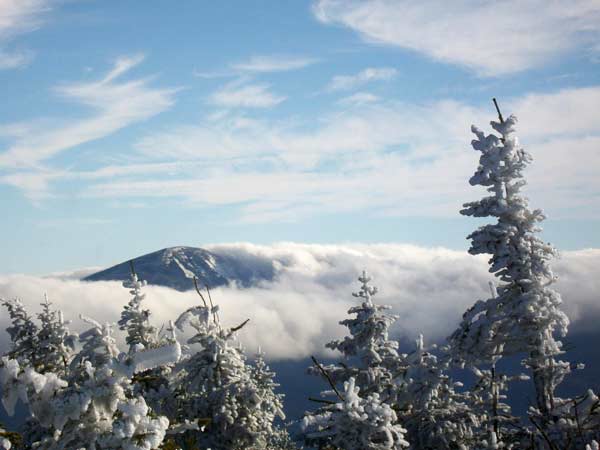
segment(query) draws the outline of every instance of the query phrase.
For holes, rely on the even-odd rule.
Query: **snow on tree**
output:
[[[364,272],[359,278],[361,290],[353,295],[361,301],[361,305],[350,308],[348,313],[355,316],[339,322],[348,328],[350,334],[343,339],[331,342],[326,347],[340,351],[345,357],[345,364],[322,366],[315,360],[308,372],[322,375],[330,385],[331,390],[323,392],[322,396],[336,395],[341,400],[341,395],[336,385],[353,377],[355,386],[359,388],[362,397],[377,393],[382,402],[394,409],[398,421],[407,428],[407,440],[416,448],[457,448],[462,444],[476,442],[473,428],[478,426],[478,421],[472,418],[466,395],[457,393],[453,382],[446,374],[447,363],[438,361],[437,357],[425,350],[422,337],[417,340],[417,349],[409,355],[398,353],[398,342],[389,339],[389,328],[397,317],[386,312],[390,307],[375,304],[372,298],[378,290],[369,284],[371,278]],[[315,413],[307,415],[309,422],[312,415],[321,416],[330,412],[332,406],[324,406]],[[314,400],[328,404],[332,400]]]
[[[13,411],[17,397],[29,405],[31,415],[46,432],[37,442],[29,442],[31,447],[47,450],[80,449],[109,449],[148,450],[158,448],[164,437],[169,421],[164,417],[151,417],[142,397],[131,399],[126,396],[128,381],[114,372],[109,366],[94,368],[88,360],[84,363],[86,377],[80,377],[78,384],[70,384],[50,372],[43,374],[36,372],[30,367],[22,369],[17,361],[3,358],[0,368],[0,381],[4,396],[3,403],[9,414]]]
[[[574,448],[581,448],[593,440],[600,441],[600,398],[590,389],[584,394],[571,399],[565,399],[557,398],[555,407],[553,411],[554,420],[546,425],[544,432],[548,438],[557,448],[567,448],[569,444]],[[530,417],[539,427],[540,422],[539,411],[534,410],[530,412]]]
[[[476,382],[468,393],[470,402],[471,412],[477,417],[482,429],[487,431],[488,444],[493,437],[494,446],[514,442],[519,442],[528,436],[521,423],[520,418],[512,414],[512,409],[505,401],[511,383],[529,380],[528,376],[521,374],[509,376],[498,372],[494,365],[489,369],[483,369],[475,367],[471,368],[476,378]]]
[[[62,312],[52,309],[47,295],[45,295],[41,313],[37,314],[40,322],[40,326],[37,337],[37,371],[44,373],[50,371],[60,374],[65,374],[72,357],[75,347],[77,336],[71,333],[68,328],[69,323],[64,320]]]
[[[523,353],[527,355],[526,366],[531,369],[536,393],[536,405],[545,421],[550,420],[550,412],[554,406],[554,390],[569,370],[569,364],[555,358],[563,353],[561,343],[556,337],[566,335],[569,320],[560,308],[561,297],[551,286],[555,279],[548,262],[556,255],[555,249],[535,236],[540,229],[538,225],[545,217],[540,209],[531,210],[521,190],[526,183],[522,173],[531,160],[531,155],[521,148],[515,133],[517,118],[511,115],[508,119],[490,123],[500,135],[486,135],[473,125],[472,130],[476,137],[472,142],[473,149],[481,152],[478,169],[470,180],[470,184],[484,186],[492,194],[480,200],[465,204],[461,214],[476,217],[495,217],[497,222],[483,226],[468,236],[471,241],[470,254],[491,254],[489,270],[500,280],[496,296],[479,301],[464,314],[462,322],[450,339],[456,359],[469,365],[494,364],[503,356]]]
[[[82,335],[84,344],[80,354],[74,360],[66,379],[62,379],[54,372],[39,373],[29,366],[20,366],[18,361],[4,357],[0,366],[0,385],[3,395],[3,405],[9,414],[13,413],[16,402],[19,398],[29,406],[32,419],[38,424],[35,440],[29,435],[31,447],[48,450],[71,449],[110,449],[145,450],[156,449],[163,441],[169,422],[165,416],[157,416],[149,410],[143,397],[133,395],[128,373],[116,347],[109,324],[102,325],[90,319],[85,319],[93,327]]]
[[[7,308],[11,322],[11,325],[5,330],[9,333],[11,340],[11,348],[7,355],[12,359],[16,359],[21,362],[26,362],[35,365],[37,360],[37,350],[38,328],[20,300],[16,299],[12,300],[1,300],[2,305]]]
[[[259,348],[252,365],[250,369],[250,375],[256,387],[257,394],[261,400],[259,407],[263,410],[263,414],[258,416],[262,420],[266,422],[262,426],[268,429],[277,417],[283,420],[285,419],[285,415],[283,411],[283,402],[284,394],[276,392],[280,385],[274,381],[275,373],[270,369],[265,360],[265,353]]]
[[[113,324],[107,322],[102,324],[90,318],[83,316],[79,316],[82,320],[91,325],[91,327],[79,335],[79,340],[83,345],[81,349],[75,357],[71,364],[74,369],[78,367],[83,367],[85,362],[88,361],[95,367],[101,367],[106,365],[118,357],[120,353],[115,339],[112,333]]]
[[[398,317],[384,312],[392,308],[386,305],[378,305],[374,303],[372,297],[378,292],[376,287],[370,285],[371,277],[364,271],[358,279],[361,284],[360,290],[352,295],[362,303],[358,306],[352,306],[347,313],[355,316],[339,323],[348,328],[349,335],[342,340],[337,340],[327,343],[326,347],[341,352],[348,364],[338,365],[329,365],[325,369],[335,383],[347,381],[351,377],[355,378],[355,382],[363,391],[385,393],[387,397],[391,396],[393,391],[397,389],[395,377],[400,377],[402,370],[402,363],[398,350],[398,342],[393,340],[389,339],[389,328]],[[321,375],[319,367],[311,367],[308,372]],[[356,362],[355,367],[349,362]]]
[[[414,448],[419,449],[471,448],[480,441],[481,420],[471,412],[471,398],[468,392],[460,393],[455,389],[463,384],[453,382],[446,372],[448,366],[447,357],[439,358],[425,348],[423,337],[421,334],[416,341],[416,349],[405,357],[406,371],[404,377],[404,388],[399,391],[395,404],[395,408],[403,425],[407,428],[408,439]]]
[[[409,447],[409,443],[405,439],[406,430],[398,423],[395,411],[387,404],[381,401],[378,393],[371,394],[363,398],[359,394],[360,388],[356,386],[354,378],[350,378],[344,385],[344,390],[339,402],[322,408],[320,412],[304,417],[302,427],[309,442],[334,448],[346,450],[397,450]]]
[[[149,324],[150,310],[142,308],[142,302],[146,296],[142,291],[142,287],[146,285],[145,280],[140,282],[131,262],[131,275],[129,280],[123,282],[123,286],[130,289],[132,297],[121,313],[121,318],[118,323],[120,329],[127,332],[126,342],[129,346],[129,352],[132,353],[141,349],[148,349],[156,346],[156,328]]]
[[[270,374],[266,366],[252,369],[246,362],[241,346],[235,340],[235,334],[247,321],[240,326],[228,329],[221,326],[218,316],[218,306],[208,306],[201,295],[205,305],[188,309],[176,320],[176,326],[180,329],[189,324],[196,332],[188,341],[188,345],[201,347],[182,363],[175,378],[176,385],[174,391],[178,398],[179,405],[175,420],[180,423],[188,420],[206,424],[205,432],[191,430],[183,435],[182,439],[193,439],[197,445],[202,445],[217,450],[251,448],[255,449],[266,448],[274,431],[273,421],[276,416],[284,417],[280,405],[280,398],[271,391],[275,385],[269,380]],[[255,379],[253,375],[258,375],[261,379]]]

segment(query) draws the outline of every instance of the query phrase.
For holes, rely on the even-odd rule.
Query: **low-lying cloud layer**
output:
[[[493,279],[487,271],[486,259],[443,248],[427,248],[401,244],[379,244],[317,245],[282,243],[269,246],[246,244],[213,245],[206,248],[215,252],[235,255],[250,263],[272,261],[278,272],[277,280],[248,289],[233,286],[217,289],[211,294],[221,308],[221,319],[228,326],[235,326],[247,318],[252,320],[241,332],[241,339],[249,352],[261,345],[271,359],[300,358],[313,353],[323,354],[326,341],[344,335],[345,329],[338,324],[355,300],[350,294],[359,288],[356,278],[366,268],[380,290],[378,302],[390,304],[399,318],[393,330],[397,338],[412,338],[422,331],[429,341],[442,339],[452,331],[464,310],[475,301],[488,295],[488,282]],[[81,330],[80,313],[105,321],[117,322],[122,307],[129,299],[129,292],[116,282],[85,283],[61,274],[50,277],[37,277],[25,275],[0,275],[0,297],[7,298],[19,297],[35,313],[44,293],[73,320],[73,329]],[[600,316],[598,268],[600,264],[600,249],[590,249],[564,253],[553,265],[560,279],[556,286],[563,296],[565,310],[573,322],[571,330],[576,332],[589,330]],[[146,306],[153,311],[152,321],[157,325],[176,318],[179,313],[199,301],[194,292],[183,293],[157,286],[147,286],[146,291]],[[0,351],[7,347],[8,335],[3,332],[0,336]],[[8,320],[4,311],[0,316],[0,327],[5,330]]]

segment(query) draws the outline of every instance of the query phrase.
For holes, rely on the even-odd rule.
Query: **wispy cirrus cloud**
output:
[[[318,60],[315,58],[299,56],[271,55],[256,55],[251,57],[247,60],[231,64],[230,66],[233,70],[238,71],[256,73],[260,73],[281,72],[301,69],[316,63]]]
[[[466,67],[484,76],[497,76],[516,72],[540,66],[575,50],[596,47],[600,41],[600,4],[594,0],[576,0],[569,2],[549,2],[542,0],[512,0],[501,2],[484,2],[468,0],[449,2],[434,0],[415,2],[400,0],[317,0],[313,5],[313,11],[318,20],[326,24],[340,24],[358,32],[366,41],[391,45],[421,53],[433,59]]]
[[[352,106],[358,106],[379,101],[380,99],[379,97],[373,94],[366,92],[358,92],[356,93],[342,98],[338,100],[338,104]]]
[[[231,78],[243,76],[249,76],[272,73],[293,71],[305,68],[319,62],[319,59],[307,56],[277,55],[255,55],[243,60],[231,63],[225,69],[209,71],[203,70],[195,70],[193,74],[197,77],[206,79],[223,78]]]
[[[6,173],[0,177],[0,181],[20,188],[26,192],[30,198],[42,198],[47,195],[46,188],[48,180],[60,175],[61,171],[53,171],[44,167],[44,163],[63,152],[88,142],[96,140],[112,134],[132,124],[145,120],[170,108],[174,103],[174,96],[178,89],[172,88],[155,88],[150,86],[150,78],[141,78],[121,81],[121,77],[142,62],[143,56],[136,55],[119,58],[107,75],[98,81],[66,83],[56,86],[55,93],[63,99],[90,108],[94,111],[92,115],[65,123],[55,123],[58,118],[50,118],[39,122],[43,124],[35,129],[34,133],[24,131],[33,128],[24,123],[14,127],[7,126],[15,138],[8,148],[0,153],[0,169]]]
[[[310,122],[319,126],[307,127],[305,122],[294,125],[283,119],[251,119],[233,114],[217,122],[180,126],[146,136],[136,147],[146,161],[155,159],[157,164],[181,160],[186,161],[186,168],[176,168],[172,177],[142,179],[125,175],[108,183],[100,179],[85,190],[83,195],[102,198],[137,197],[181,198],[193,204],[208,205],[234,205],[239,208],[239,219],[248,222],[288,221],[308,215],[375,208],[379,214],[410,216],[454,216],[463,202],[480,195],[470,189],[466,182],[476,167],[478,154],[469,148],[471,122],[491,132],[485,124],[494,118],[493,107],[475,107],[447,99],[423,105],[375,100],[364,103],[346,102],[333,111]],[[554,217],[591,217],[595,214],[600,185],[594,171],[600,166],[600,128],[595,120],[594,103],[600,100],[600,87],[589,87],[506,99],[501,106],[506,114],[514,111],[521,119],[519,134],[526,149],[533,154],[535,161],[528,173],[531,185],[528,189],[535,204],[543,206]],[[576,127],[559,125],[564,111],[571,111],[567,121],[577,123]],[[194,161],[202,166],[202,177],[196,176]],[[572,193],[583,188],[586,194],[573,197]],[[556,124],[556,131],[547,131],[549,123]]]
[[[44,15],[51,9],[52,1],[48,0],[0,0],[0,69],[12,69],[21,67],[28,64],[33,59],[33,51],[27,50],[7,49],[8,45],[19,35],[33,31],[42,25]]]
[[[216,91],[210,96],[209,101],[216,106],[224,108],[270,108],[275,106],[284,101],[287,97],[271,92],[269,85],[264,83],[249,83],[244,80],[237,80],[227,84]]]
[[[372,68],[367,68],[354,75],[342,75],[334,76],[326,88],[331,91],[351,90],[374,81],[385,81],[390,80],[397,76],[398,72],[396,69],[387,67],[370,67]]]

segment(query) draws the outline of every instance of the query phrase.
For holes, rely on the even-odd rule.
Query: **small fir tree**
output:
[[[37,371],[43,373],[51,371],[56,373],[60,376],[65,376],[74,351],[77,336],[71,333],[68,328],[69,322],[64,321],[62,311],[53,310],[47,295],[45,295],[41,313],[37,314],[40,322],[40,328],[37,335],[38,355]]]
[[[16,299],[12,300],[4,300],[0,300],[3,306],[7,308],[11,322],[11,325],[5,330],[9,333],[11,340],[11,348],[7,354],[10,358],[15,359],[22,363],[28,363],[34,366],[37,364],[37,360],[38,328],[20,300]]]
[[[125,305],[121,314],[121,318],[118,323],[120,329],[127,332],[126,342],[129,346],[129,352],[133,353],[140,350],[152,348],[157,345],[156,328],[149,324],[150,310],[142,308],[142,302],[146,296],[141,289],[146,285],[145,281],[139,280],[131,262],[131,275],[129,280],[123,282],[123,286],[129,289],[132,296],[131,300]]]
[[[389,329],[398,317],[384,312],[392,308],[386,305],[379,305],[373,302],[373,296],[379,291],[368,283],[372,280],[364,270],[358,280],[361,284],[360,290],[352,295],[362,303],[350,308],[347,313],[355,316],[339,323],[348,328],[349,334],[343,339],[330,342],[325,346],[331,349],[337,350],[344,356],[346,363],[342,365],[330,365],[325,368],[331,378],[335,383],[347,381],[351,377],[355,378],[355,384],[360,387],[363,392],[377,392],[388,397],[394,396],[402,377],[403,367],[402,359],[398,352],[398,342],[389,338]],[[312,367],[308,372],[321,375],[321,370],[317,367]]]

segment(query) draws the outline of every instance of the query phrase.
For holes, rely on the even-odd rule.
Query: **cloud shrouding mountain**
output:
[[[241,332],[241,339],[250,351],[260,345],[274,359],[300,358],[313,353],[323,354],[323,344],[332,338],[343,336],[345,329],[338,324],[355,300],[350,294],[358,288],[356,277],[365,267],[372,275],[375,283],[380,289],[379,302],[391,304],[399,318],[393,330],[397,338],[412,338],[422,331],[430,341],[442,339],[452,331],[464,310],[476,300],[487,296],[489,275],[485,258],[443,248],[426,248],[401,244],[380,244],[316,245],[283,243],[269,246],[246,244],[212,245],[206,249],[251,261],[274,261],[278,274],[278,279],[246,290],[234,286],[216,289],[212,296],[221,307],[221,318],[227,326],[235,326],[247,318],[252,320]],[[73,327],[81,331],[80,313],[106,321],[117,322],[121,308],[129,299],[129,293],[116,282],[83,283],[62,274],[52,277],[38,277],[23,275],[0,276],[0,296],[7,298],[18,296],[34,313],[46,292],[54,303],[64,310],[66,317],[73,320]],[[590,249],[564,253],[554,266],[560,279],[556,286],[563,296],[565,309],[572,321],[571,331],[590,331],[600,316],[598,268],[600,264],[600,249]],[[149,286],[145,288],[147,305],[153,312],[153,321],[158,325],[174,318],[187,307],[199,303],[194,292],[181,293],[164,287]],[[8,334],[0,334],[0,348],[6,349]],[[5,330],[8,318],[2,313],[0,327]]]

